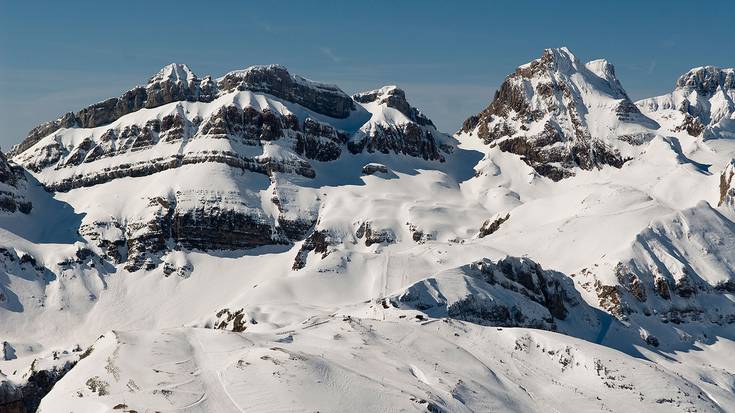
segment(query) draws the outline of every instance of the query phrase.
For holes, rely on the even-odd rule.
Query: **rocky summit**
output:
[[[654,117],[660,117],[670,124],[670,128],[674,131],[685,131],[692,136],[701,136],[705,139],[728,138],[733,138],[732,130],[735,125],[735,69],[707,66],[692,69],[677,80],[674,90],[668,94],[642,100],[636,103],[642,110]]]
[[[0,162],[0,412],[172,411],[199,412],[282,411],[428,411],[432,412],[553,411],[732,411],[735,338],[735,133],[733,69],[704,66],[683,74],[669,94],[633,102],[607,60],[582,61],[566,48],[551,48],[507,76],[487,105],[452,135],[439,131],[430,117],[410,102],[411,90],[392,85],[350,95],[335,85],[308,80],[279,65],[253,66],[216,76],[199,76],[185,64],[168,64],[142,85],[33,128]]]
[[[575,167],[588,170],[606,165],[619,168],[628,160],[627,153],[651,138],[658,124],[642,114],[629,98],[616,77],[613,65],[602,59],[583,64],[567,48],[545,50],[540,58],[517,68],[515,72],[507,77],[487,108],[466,120],[460,132],[479,137],[486,144],[496,146],[503,151],[516,154],[540,174],[556,181],[573,175]]]

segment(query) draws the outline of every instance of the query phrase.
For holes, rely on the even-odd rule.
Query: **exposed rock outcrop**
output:
[[[496,232],[504,222],[505,222],[510,218],[510,214],[508,213],[504,215],[499,214],[490,219],[486,220],[481,227],[479,231],[478,237],[481,238],[492,234]]]
[[[581,299],[568,278],[557,272],[545,270],[538,264],[526,258],[507,257],[496,262],[486,259],[435,276],[415,284],[404,292],[390,298],[391,302],[398,307],[414,308],[434,317],[449,317],[484,325],[503,326],[521,326],[557,330],[555,320],[565,320],[570,308],[581,304]],[[457,285],[455,277],[463,277],[465,281]],[[466,285],[467,290],[456,290],[458,285]]]
[[[230,72],[218,80],[219,88],[224,91],[230,91],[235,89],[266,93],[288,101],[296,103],[322,114],[336,118],[346,118],[354,108],[354,103],[352,99],[336,86],[312,81],[290,74],[285,67],[277,65],[268,65],[266,66],[253,66],[244,70]]]
[[[197,77],[186,65],[173,63],[165,67],[150,79],[146,87],[138,86],[126,92],[119,97],[108,99],[85,108],[75,113],[70,112],[65,114],[57,120],[45,123],[31,130],[25,140],[14,148],[11,154],[18,155],[34,145],[42,138],[62,128],[80,127],[85,128],[92,128],[110,123],[129,113],[145,108],[154,108],[169,103],[179,101],[192,101],[211,102],[218,94],[216,86],[208,76],[203,81]]]
[[[445,161],[445,155],[452,152],[451,138],[437,131],[432,122],[417,109],[413,107],[407,102],[404,91],[394,86],[387,86],[380,89],[354,95],[356,101],[368,106],[373,114],[372,118],[349,140],[348,147],[351,153],[373,152],[402,154],[429,160]]]
[[[294,270],[298,270],[304,268],[306,265],[308,256],[311,251],[317,254],[321,254],[321,259],[325,258],[329,253],[329,246],[335,243],[335,241],[331,236],[328,231],[320,230],[315,230],[310,236],[305,239],[295,258],[292,268]]]
[[[176,209],[172,217],[171,237],[180,245],[188,249],[213,250],[235,250],[252,248],[257,246],[288,242],[284,237],[277,233],[274,224],[261,215],[260,210],[242,211],[234,209],[220,209],[216,199],[207,199],[204,203],[196,208],[180,211]]]
[[[385,165],[377,163],[370,163],[365,165],[364,165],[362,169],[362,173],[365,175],[372,175],[376,173],[388,173],[388,169]]]
[[[7,413],[28,413],[37,411],[42,398],[50,392],[54,385],[70,371],[85,354],[66,351],[60,352],[56,351],[46,358],[34,359],[29,369],[23,376],[23,382],[18,384],[10,383],[1,372],[0,375],[0,412]]]
[[[359,239],[364,239],[365,245],[369,247],[374,244],[389,244],[395,242],[395,235],[390,228],[375,229],[373,223],[369,222],[362,222],[356,231],[355,236]]]
[[[347,142],[347,136],[340,132],[330,125],[318,122],[308,117],[303,124],[303,132],[296,132],[296,146],[295,150],[299,155],[303,155],[307,158],[322,161],[331,161],[337,159],[341,154],[343,145]]]
[[[4,376],[0,375],[0,411],[7,413],[26,413],[26,409],[24,403],[22,390],[4,378]]]
[[[213,327],[216,329],[226,330],[236,332],[246,331],[248,319],[245,319],[246,314],[244,309],[232,310],[225,308],[217,312],[216,316],[216,320]]]
[[[29,214],[32,208],[32,203],[26,199],[25,193],[27,188],[27,182],[24,173],[22,169],[10,163],[4,154],[0,151],[0,211],[5,211],[10,213],[19,212]]]
[[[720,186],[719,184],[720,196],[718,206],[728,206],[735,209],[735,180],[733,179],[735,176],[735,159],[733,159],[722,172],[720,178]]]
[[[123,242],[127,247],[126,270],[131,271],[142,269],[151,270],[161,264],[161,254],[171,247],[202,250],[206,251],[247,249],[265,245],[289,243],[288,239],[276,227],[274,222],[266,217],[260,209],[249,207],[239,200],[237,194],[223,194],[206,191],[194,192],[177,192],[174,199],[152,198],[146,211],[146,218],[128,222],[125,227],[124,241],[120,239],[117,231],[112,232],[112,237],[97,239],[98,245],[113,253],[122,248]]]

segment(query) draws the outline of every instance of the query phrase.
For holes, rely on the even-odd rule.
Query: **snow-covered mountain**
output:
[[[405,91],[393,85],[350,96],[338,87],[297,77],[281,66],[254,66],[218,77],[199,77],[185,65],[169,64],[142,86],[34,128],[0,163],[0,335],[4,344],[0,370],[0,411],[146,411],[232,412],[243,411],[727,411],[735,409],[735,364],[728,355],[735,349],[735,142],[727,108],[728,69],[685,75],[666,108],[663,97],[632,103],[608,61],[580,62],[567,48],[550,49],[506,78],[490,104],[453,136],[438,132],[431,120],[408,102]],[[691,133],[677,121],[694,116],[713,133]],[[691,103],[683,113],[679,98]]]
[[[557,181],[574,174],[575,167],[588,170],[606,165],[620,168],[639,146],[651,139],[658,124],[642,114],[629,98],[616,77],[613,65],[605,60],[596,60],[583,64],[566,48],[545,50],[540,58],[518,67],[503,83],[488,107],[478,114],[467,119],[460,132],[479,137],[486,143],[503,151],[517,154],[540,174]]]
[[[65,193],[71,204],[88,202],[80,207],[85,213],[79,232],[97,246],[96,252],[116,263],[126,262],[127,269],[154,268],[159,261],[157,254],[167,249],[167,239],[185,248],[235,250],[266,245],[289,244],[304,238],[316,220],[316,190],[294,190],[294,177],[320,182],[313,163],[333,161],[345,153],[375,152],[394,153],[440,161],[452,148],[452,138],[437,132],[432,123],[407,103],[401,89],[384,88],[370,101],[369,94],[359,95],[357,102],[335,86],[313,82],[290,74],[281,66],[258,66],[227,74],[213,83],[208,76],[202,82],[184,65],[169,65],[153,76],[145,88],[137,87],[116,100],[116,108],[131,95],[140,96],[146,104],[124,104],[124,108],[141,108],[125,115],[103,112],[109,105],[104,102],[72,114],[76,127],[63,127],[38,140],[34,132],[14,150],[15,160],[33,172],[47,190]],[[117,195],[133,191],[136,195],[121,202]],[[300,203],[288,199],[298,195]],[[26,149],[28,140],[36,142]]]
[[[701,136],[705,139],[732,138],[735,127],[735,69],[731,68],[724,69],[712,66],[705,66],[692,69],[677,80],[674,91],[665,95],[641,100],[636,104],[642,111],[657,119],[671,131],[685,131],[693,136]]]

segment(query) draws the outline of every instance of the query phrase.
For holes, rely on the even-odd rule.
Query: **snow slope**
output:
[[[6,385],[25,390],[26,407],[40,402],[41,411],[427,411],[732,411],[735,367],[725,355],[734,349],[735,212],[729,199],[735,141],[677,131],[654,111],[637,111],[608,63],[599,59],[583,65],[568,49],[550,49],[538,60],[520,67],[473,126],[450,136],[437,131],[429,119],[407,102],[404,90],[389,86],[348,97],[337,86],[309,81],[276,66],[258,66],[202,80],[184,65],[169,65],[147,83],[106,104],[97,104],[38,128],[13,152],[10,166],[26,169],[22,196],[34,205],[28,213],[0,211],[0,334],[5,347],[0,366]],[[523,140],[531,152],[511,150],[501,142]],[[43,373],[59,381],[50,389],[35,384]],[[552,125],[558,142],[539,139],[546,125]],[[120,102],[133,102],[129,113],[119,112]],[[514,90],[527,90],[518,104]]]
[[[585,411],[611,410],[628,411],[719,411],[717,405],[696,383],[660,369],[656,364],[633,358],[595,344],[537,330],[484,328],[465,323],[436,321],[427,323],[384,321],[346,316],[313,319],[292,329],[266,334],[240,334],[204,329],[178,329],[107,333],[95,343],[93,353],[79,363],[42,401],[40,412],[70,409],[81,412],[108,411],[115,408],[141,411],[153,409],[193,412],[326,411],[497,411],[502,412],[563,411],[570,406]]]

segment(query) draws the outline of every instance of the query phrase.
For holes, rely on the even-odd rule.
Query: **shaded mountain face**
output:
[[[692,136],[701,136],[705,139],[730,138],[735,137],[735,68],[720,68],[712,66],[705,66],[692,69],[677,80],[675,88],[671,93],[664,95],[641,100],[635,103],[641,110],[653,117],[660,118],[660,123],[672,132],[685,131]]]
[[[730,162],[722,172],[720,176],[720,198],[717,206],[722,206],[724,205],[729,207],[735,209],[735,159],[730,161]]]
[[[10,163],[4,153],[0,152],[0,210],[12,213],[19,212],[27,214],[31,211],[32,203],[26,199],[25,193],[27,182],[24,171],[17,166]]]
[[[658,128],[657,123],[643,115],[631,101],[617,79],[612,65],[603,59],[582,64],[567,48],[545,50],[540,58],[520,67],[504,81],[489,106],[478,114],[467,119],[459,133],[478,137],[486,144],[520,156],[540,174],[556,181],[574,175],[574,168],[589,170],[607,165],[620,168],[626,160],[632,146],[639,145],[651,139],[653,130]]]

